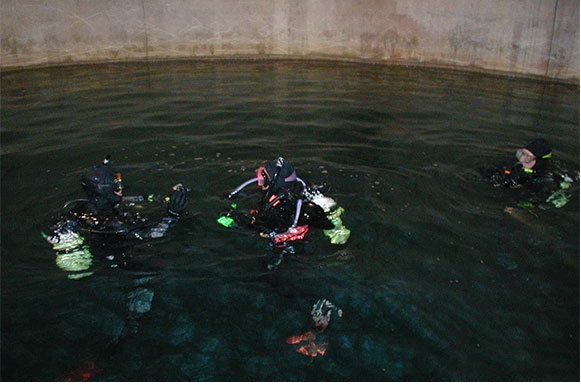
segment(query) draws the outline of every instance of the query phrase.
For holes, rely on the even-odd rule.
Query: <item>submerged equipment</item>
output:
[[[68,276],[69,279],[79,279],[93,274],[93,272],[86,271],[92,266],[93,256],[87,246],[86,246],[79,249],[62,253],[57,253],[56,261],[56,265],[61,269],[68,272],[72,272]]]
[[[286,340],[286,344],[299,344],[303,342],[308,342],[295,349],[296,352],[311,358],[312,359],[318,356],[323,356],[326,354],[328,346],[328,342],[317,343],[316,339],[323,333],[330,323],[332,314],[336,313],[339,318],[343,316],[343,311],[328,300],[323,298],[318,300],[313,306],[311,312],[311,316],[314,323],[314,330],[310,330],[302,334],[289,336]]]
[[[86,271],[92,266],[93,260],[93,256],[89,250],[88,246],[84,245],[85,238],[74,231],[67,224],[58,228],[56,232],[50,236],[42,234],[45,239],[51,244],[56,253],[56,265],[64,271],[69,272],[68,279],[79,279],[93,274],[92,272]]]
[[[341,207],[339,207],[334,210],[328,213],[327,217],[335,227],[332,229],[327,230],[323,230],[323,232],[329,239],[331,244],[340,245],[345,244],[348,240],[350,236],[351,231],[345,227],[340,216],[344,213],[344,209]]]
[[[328,237],[331,244],[342,245],[348,241],[351,232],[343,223],[341,216],[344,212],[344,209],[338,205],[332,198],[325,196],[315,189],[309,189],[308,199],[319,206],[323,209],[329,221],[334,225],[334,229],[327,229],[323,230],[324,235]]]
[[[218,223],[225,227],[233,227],[235,224],[235,219],[230,216],[231,212],[237,208],[237,204],[236,203],[232,203],[230,212],[229,212],[225,215],[220,216],[217,220]]]
[[[226,215],[218,218],[217,221],[220,224],[225,227],[233,227],[235,223],[235,220],[231,217]]]
[[[571,192],[567,191],[571,186],[572,179],[568,177],[568,180],[563,180],[565,181],[560,182],[560,188],[552,193],[546,200],[546,202],[552,204],[555,208],[560,208],[566,205],[571,197]]]

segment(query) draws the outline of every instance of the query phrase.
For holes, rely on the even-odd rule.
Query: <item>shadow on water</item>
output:
[[[100,381],[349,381],[449,381],[579,381],[579,193],[562,209],[504,212],[505,207],[516,204],[510,192],[493,189],[481,181],[476,169],[513,157],[513,149],[540,135],[552,141],[555,155],[579,169],[579,87],[470,74],[346,64],[258,63],[177,63],[146,67],[138,64],[43,69],[2,74],[2,225],[2,379],[9,381],[49,381],[62,378],[76,367]],[[192,187],[190,215],[164,239],[137,244],[128,251],[132,260],[146,267],[134,271],[104,268],[82,280],[70,280],[54,265],[54,252],[40,235],[51,223],[63,203],[81,196],[80,174],[110,152],[114,167],[122,172],[128,195],[163,194],[178,181]],[[331,194],[346,210],[344,220],[353,233],[346,250],[336,250],[316,233],[306,252],[287,262],[277,272],[268,272],[265,245],[256,235],[220,227],[214,220],[225,207],[225,194],[252,175],[260,164],[282,153],[293,163],[302,179],[330,184]],[[311,328],[310,309],[319,298],[327,298],[344,311],[327,329],[328,353],[311,361],[284,340]]]

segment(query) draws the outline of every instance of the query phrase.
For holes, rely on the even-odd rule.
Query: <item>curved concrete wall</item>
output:
[[[359,60],[385,63],[458,66],[470,69],[539,76],[579,83],[579,0],[250,0],[1,0],[1,68],[89,61],[157,60],[179,58],[261,57],[349,60]]]

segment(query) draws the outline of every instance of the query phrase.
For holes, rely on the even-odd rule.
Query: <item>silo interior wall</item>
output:
[[[99,0],[1,0],[1,68],[86,62],[195,58],[270,57],[277,58],[351,60],[396,64],[431,65],[539,76],[579,83],[579,0],[573,0],[244,0]]]

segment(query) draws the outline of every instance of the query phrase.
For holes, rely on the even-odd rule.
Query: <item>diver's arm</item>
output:
[[[146,239],[151,239],[164,237],[169,229],[175,226],[180,219],[168,216],[163,218],[160,222],[152,227],[142,229],[134,230],[129,233],[130,236],[141,240]]]
[[[179,221],[186,209],[188,204],[187,189],[180,184],[175,186],[166,207],[167,215],[156,225],[150,228],[142,229],[130,232],[132,235],[139,239],[159,238],[165,236],[168,229],[176,225]]]
[[[297,202],[294,220],[293,219],[293,223],[289,229],[296,227],[300,218],[303,201],[302,199],[299,199]]]

